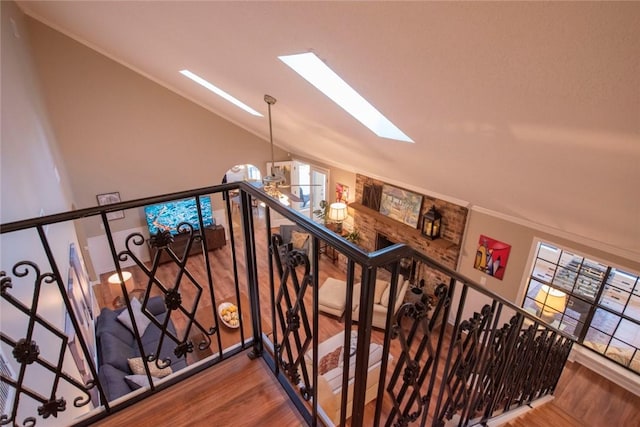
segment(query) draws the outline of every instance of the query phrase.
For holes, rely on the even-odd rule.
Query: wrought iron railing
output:
[[[68,419],[68,424],[87,425],[249,349],[250,357],[266,361],[307,423],[366,425],[442,425],[450,419],[463,426],[482,422],[553,392],[572,345],[572,339],[450,269],[400,243],[371,254],[297,212],[285,207],[260,189],[245,183],[234,183],[81,210],[1,225],[3,241],[35,231],[31,251],[45,253],[37,261],[28,258],[2,268],[2,321],[12,319],[11,327],[2,326],[2,351],[15,373],[2,373],[2,385],[14,395],[4,407],[1,424],[44,425],[53,417]],[[86,298],[73,287],[82,274],[53,248],[59,244],[48,239],[57,224],[97,221],[105,228],[105,244],[119,284],[107,286],[102,274],[97,285],[112,292],[116,285],[121,308],[111,307],[116,300],[102,299],[101,306],[93,310],[92,291]],[[178,252],[173,234],[166,232],[147,237],[145,231],[112,232],[108,214],[121,210],[137,215],[145,205],[196,197],[197,221],[179,226],[184,244]],[[394,314],[395,299],[405,282],[398,273],[401,259],[411,257],[438,280],[431,293],[407,302]],[[210,251],[200,199],[210,195],[223,198],[228,247]],[[321,314],[320,287],[328,276],[343,282],[344,315],[338,319]],[[114,393],[112,381],[121,380],[107,365],[125,363],[140,356],[142,388]],[[121,322],[129,318],[131,337],[126,360],[111,360],[115,341],[104,332],[106,319]],[[309,236],[306,248],[294,248],[271,223],[275,215],[296,225],[296,230]],[[232,301],[238,311],[238,330],[228,328],[217,311],[221,302]],[[320,352],[337,336],[332,380],[327,380]],[[376,306],[387,307],[384,327],[371,328]],[[339,254],[336,265],[323,259],[320,248],[330,246]],[[65,308],[66,321],[51,315],[51,301]],[[136,301],[123,273],[135,271]],[[377,282],[385,282],[388,290],[380,296],[376,291]],[[120,366],[123,374],[133,375],[132,367]],[[156,334],[150,342],[146,333]]]

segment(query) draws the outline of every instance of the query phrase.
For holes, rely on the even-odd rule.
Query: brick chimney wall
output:
[[[423,201],[420,216],[420,221],[417,229],[398,221],[391,220],[374,211],[364,208],[353,207],[349,209],[349,213],[353,218],[353,227],[359,231],[360,237],[358,245],[369,251],[376,250],[377,233],[381,233],[394,242],[407,244],[427,256],[433,258],[451,269],[455,269],[460,255],[461,245],[468,212],[467,208],[423,194]],[[433,204],[442,216],[442,225],[441,238],[432,241],[421,234],[422,216],[430,209]],[[362,205],[363,191],[365,185],[377,185],[381,186],[385,183],[359,174],[356,174],[356,205]],[[437,277],[432,271],[422,268],[416,273],[415,282],[425,278],[429,291],[436,284],[447,280],[443,277]]]

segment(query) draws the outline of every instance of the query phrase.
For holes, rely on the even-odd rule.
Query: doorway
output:
[[[329,170],[303,162],[299,160],[293,160],[292,185],[292,192],[301,199],[299,202],[292,203],[292,207],[317,222],[322,222],[313,212],[321,209],[320,205],[322,201],[326,199],[329,177]]]
[[[311,166],[310,177],[310,200],[312,216],[310,217],[317,222],[324,223],[324,218],[318,218],[317,215],[313,215],[313,212],[321,209],[321,202],[326,201],[328,204],[327,195],[327,191],[329,180],[329,172],[327,169]]]

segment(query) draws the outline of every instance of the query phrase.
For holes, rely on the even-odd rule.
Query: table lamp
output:
[[[328,215],[329,220],[334,221],[337,225],[336,232],[341,235],[342,232],[342,223],[347,217],[347,207],[345,203],[339,202],[335,202],[330,205]]]
[[[536,305],[540,308],[540,317],[546,322],[551,323],[554,319],[556,312],[563,313],[566,307],[566,294],[559,290],[553,288],[547,285],[542,285],[541,288],[537,294],[535,300]]]

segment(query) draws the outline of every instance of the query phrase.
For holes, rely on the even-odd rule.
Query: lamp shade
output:
[[[563,312],[566,307],[566,294],[559,290],[552,288],[547,285],[542,285],[535,299],[537,306],[541,308],[543,313],[548,313],[552,314],[556,312]]]
[[[340,202],[336,202],[331,204],[329,209],[328,218],[333,221],[340,222],[344,221],[347,217],[347,207],[345,203]]]

